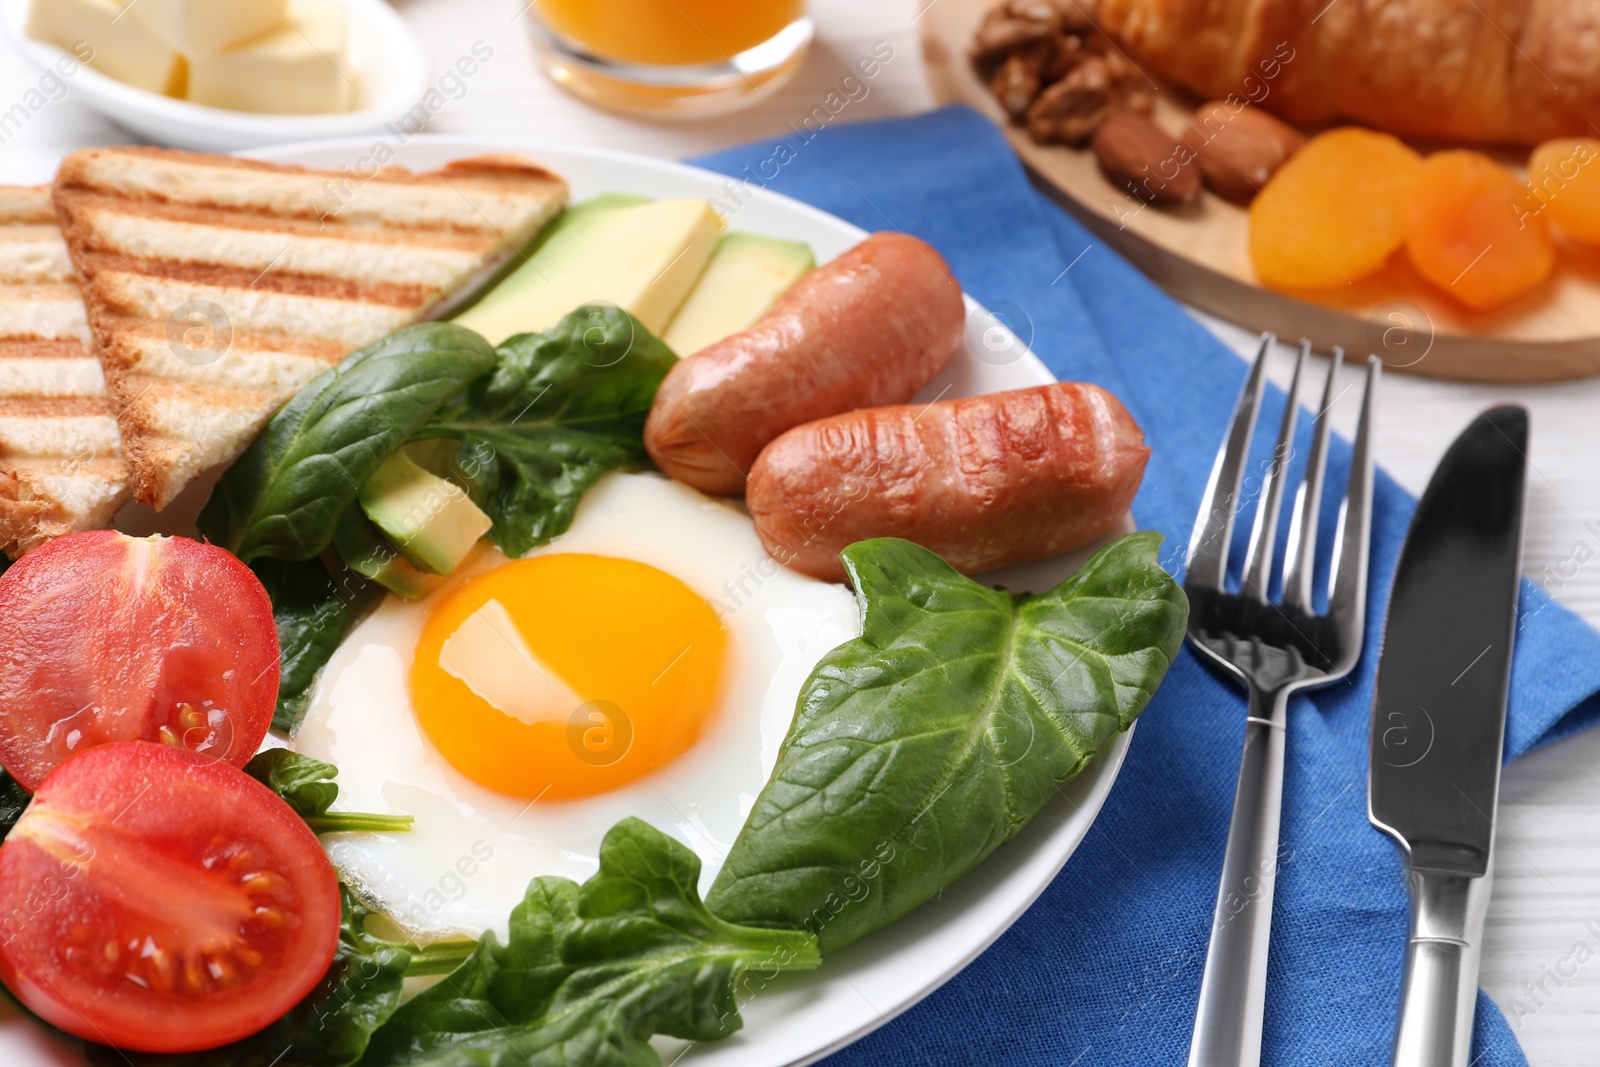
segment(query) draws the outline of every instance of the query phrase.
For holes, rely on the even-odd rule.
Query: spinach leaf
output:
[[[737,922],[811,931],[828,952],[896,920],[958,879],[1026,825],[1053,796],[1142,711],[1180,648],[1188,610],[1182,591],[1156,562],[1160,535],[1143,531],[1102,548],[1075,576],[1043,595],[1020,595],[980,586],[919,545],[890,538],[850,545],[842,555],[864,611],[864,633],[825,656],[805,684],[773,775],[759,797],[706,900],[716,914]]]
[[[448,438],[457,442],[454,473],[465,482],[472,497],[495,521],[490,537],[508,555],[517,556],[567,530],[582,494],[602,475],[617,468],[649,466],[642,440],[643,425],[658,385],[677,357],[630,314],[609,305],[582,306],[544,333],[516,335],[499,348],[496,368],[446,404],[413,435],[413,439]]]
[[[5,837],[20,818],[32,797],[4,770],[0,769],[0,840]]]
[[[87,1046],[91,1062],[98,1067],[344,1067],[362,1058],[371,1035],[398,1007],[402,988],[414,948],[373,937],[364,927],[371,912],[348,887],[341,885],[343,912],[340,941],[331,968],[319,985],[288,1013],[258,1033],[227,1046],[198,1053],[171,1055],[126,1052],[92,1044]]]
[[[449,398],[495,365],[494,350],[475,332],[447,323],[429,323],[405,328],[353,354],[302,389],[268,423],[266,429],[223,476],[199,517],[199,529],[212,541],[246,560],[264,556],[293,561],[312,559],[330,544],[337,520],[378,465]]]
[[[266,558],[251,562],[251,568],[266,588],[273,605],[280,650],[280,680],[273,726],[291,733],[298,725],[307,708],[316,677],[356,622],[381,599],[384,589],[347,567],[335,582],[320,559],[292,562]]]
[[[410,815],[386,815],[362,813],[332,813],[328,810],[338,795],[339,787],[333,780],[337,773],[336,766],[281,748],[261,750],[243,769],[278,795],[318,834],[366,831],[391,832],[410,829],[414,820]]]
[[[337,774],[336,766],[281,748],[273,748],[260,751],[244,767],[245,772],[265,785],[285,801],[298,814],[305,818],[324,815],[338,796],[339,785],[333,780]]]
[[[645,1067],[660,1061],[647,1042],[654,1033],[701,1041],[723,1037],[740,1027],[739,1004],[780,970],[813,969],[820,961],[813,938],[799,932],[758,930],[726,923],[708,912],[695,892],[701,865],[694,853],[639,820],[629,818],[612,827],[602,843],[599,872],[581,886],[556,876],[536,879],[511,917],[509,942],[502,946],[492,932],[484,935],[475,954],[447,978],[407,1003],[376,1033],[362,1067],[567,1067]]]

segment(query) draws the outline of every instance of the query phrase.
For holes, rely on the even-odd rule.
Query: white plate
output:
[[[683,1049],[681,1043],[660,1041],[665,1062],[702,1067],[793,1067],[812,1062],[875,1029],[928,995],[996,940],[1047,887],[1083,839],[1116,779],[1132,732],[1122,734],[1021,833],[944,894],[888,928],[830,955],[818,972],[781,976],[741,1005],[746,1027],[728,1040]],[[688,166],[602,150],[539,144],[424,136],[395,147],[398,162],[414,169],[431,169],[459,157],[491,151],[519,151],[566,177],[576,201],[608,190],[652,197],[705,197],[723,209],[731,228],[808,242],[821,263],[859,242],[866,232],[807,205]],[[921,396],[928,401],[1026,387],[1055,380],[1042,363],[995,318],[968,297],[967,348]],[[76,1045],[53,1037],[0,1005],[0,1063],[44,1067],[82,1067]],[[289,146],[251,153],[258,158],[324,168],[357,167],[374,148],[366,139]],[[1015,589],[1044,590],[1068,576],[1091,555],[1092,547],[1054,559],[985,576]],[[1116,535],[1133,530],[1130,518]]]
[[[204,106],[136,88],[80,64],[66,82],[70,92],[117,123],[160,145],[219,152],[227,152],[292,141],[353,136],[381,131],[418,105],[425,107],[428,67],[419,43],[396,11],[383,0],[344,0],[350,12],[350,67],[359,90],[359,110],[328,115],[274,115],[247,113]],[[60,72],[57,61],[77,62],[56,46],[29,39],[24,32],[32,0],[5,0],[3,27],[12,44],[40,70]]]

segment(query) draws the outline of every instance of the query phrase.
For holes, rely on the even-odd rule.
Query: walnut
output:
[[[1029,106],[1038,95],[1044,82],[1044,72],[1053,54],[1050,42],[1046,41],[1029,48],[1014,52],[1002,63],[990,83],[990,89],[1001,105],[1014,120],[1021,120]]]
[[[975,65],[982,69],[991,69],[1019,49],[1049,40],[1061,31],[1061,15],[1055,5],[1044,0],[1009,0],[987,12],[976,33],[969,55]]]
[[[1042,75],[1042,81],[1046,84],[1052,84],[1061,80],[1089,54],[1085,49],[1081,35],[1061,34],[1056,37],[1053,43],[1053,51]]]
[[[1052,5],[1056,8],[1061,20],[1061,29],[1067,33],[1078,34],[1087,34],[1094,30],[1094,19],[1096,0],[1052,0]]]
[[[1028,132],[1034,141],[1041,144],[1058,143],[1073,145],[1082,145],[1111,114],[1119,99],[1108,68],[1102,57],[1090,56],[1082,60],[1060,81],[1043,90],[1028,109],[1026,115]]]

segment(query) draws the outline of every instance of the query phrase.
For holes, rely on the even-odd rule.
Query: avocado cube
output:
[[[351,505],[341,518],[335,530],[334,547],[343,563],[364,577],[405,599],[412,600],[424,599],[445,582],[444,577],[418,568],[405,558],[383,536],[358,505]]]
[[[423,469],[402,449],[391,453],[363,486],[359,495],[360,508],[409,563],[435,574],[446,575],[454,571],[493,524],[492,519],[475,504],[457,484]]]

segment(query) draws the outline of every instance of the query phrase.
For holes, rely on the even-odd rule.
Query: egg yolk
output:
[[[512,795],[555,799],[588,796],[614,789],[675,760],[698,740],[715,710],[726,651],[726,633],[711,606],[676,577],[638,561],[574,553],[545,555],[511,562],[462,585],[432,612],[419,639],[410,678],[413,707],[423,731],[451,765],[478,784]]]

